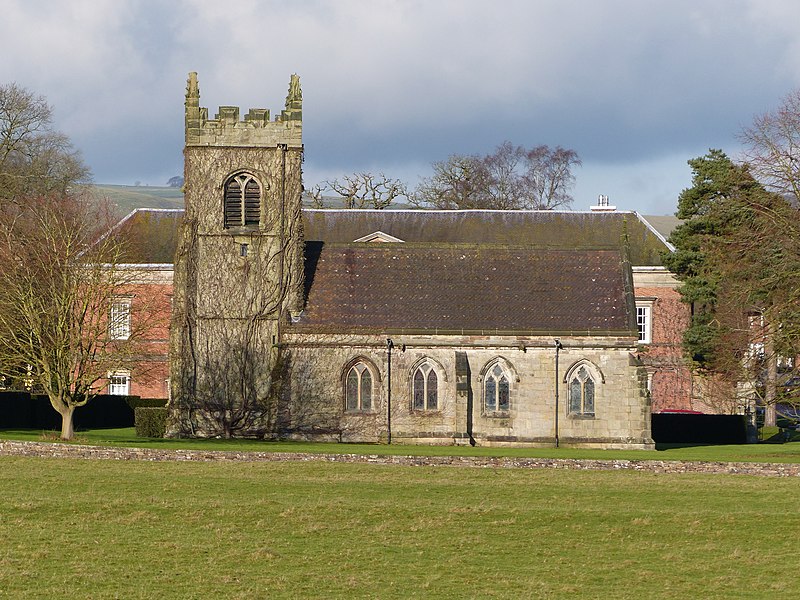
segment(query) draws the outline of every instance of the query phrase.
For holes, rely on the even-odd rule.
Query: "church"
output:
[[[653,408],[686,408],[692,381],[679,360],[679,327],[684,315],[672,277],[660,264],[660,254],[670,249],[663,235],[637,214],[600,206],[591,211],[393,210],[331,210],[302,208],[302,95],[298,76],[292,76],[284,109],[272,118],[268,109],[250,109],[241,119],[238,107],[222,106],[213,120],[201,105],[197,75],[190,73],[185,97],[185,211],[135,211],[118,226],[132,240],[128,261],[142,272],[140,294],[169,296],[172,315],[167,339],[154,340],[152,361],[161,362],[165,394],[169,394],[169,434],[387,443],[653,448],[649,422]],[[117,376],[126,378],[128,392],[155,396],[153,382],[135,384],[137,365]],[[136,316],[136,292],[130,296],[129,314]]]

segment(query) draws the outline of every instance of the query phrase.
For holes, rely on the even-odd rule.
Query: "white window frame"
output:
[[[131,380],[129,371],[116,371],[108,374],[108,394],[111,395],[126,396],[130,395],[130,386]]]
[[[132,298],[125,296],[116,296],[112,298],[110,311],[109,326],[109,337],[113,340],[125,340],[129,339],[131,332],[132,319],[131,312]]]
[[[636,301],[636,320],[639,339],[638,344],[652,344],[652,329],[653,301]]]

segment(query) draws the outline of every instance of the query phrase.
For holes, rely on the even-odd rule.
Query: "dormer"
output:
[[[371,242],[385,243],[389,242],[396,243],[404,243],[404,240],[401,239],[388,234],[381,231],[377,231],[352,241],[356,243],[360,242],[364,242],[373,243]]]

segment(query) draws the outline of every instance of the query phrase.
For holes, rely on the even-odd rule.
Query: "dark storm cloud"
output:
[[[610,192],[624,199],[624,207],[670,212],[689,174],[684,161],[712,146],[736,152],[736,131],[800,83],[800,6],[789,0],[705,0],[664,2],[551,0],[494,2],[400,0],[307,2],[78,0],[54,3],[6,1],[0,37],[18,59],[0,64],[0,82],[15,81],[47,96],[56,109],[57,124],[80,146],[98,181],[158,183],[181,170],[183,96],[187,71],[199,71],[202,104],[213,115],[220,103],[280,110],[291,72],[300,73],[304,94],[304,132],[307,151],[306,172],[311,181],[361,169],[380,169],[413,182],[431,163],[454,153],[485,153],[506,139],[529,146],[545,143],[575,148],[584,160],[575,196]],[[29,36],[31,22],[36,24],[38,36]]]

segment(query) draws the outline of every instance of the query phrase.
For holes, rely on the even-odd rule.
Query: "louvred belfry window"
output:
[[[231,178],[225,185],[224,212],[224,223],[226,227],[258,226],[260,221],[261,199],[261,187],[256,179],[250,174],[240,174]]]

